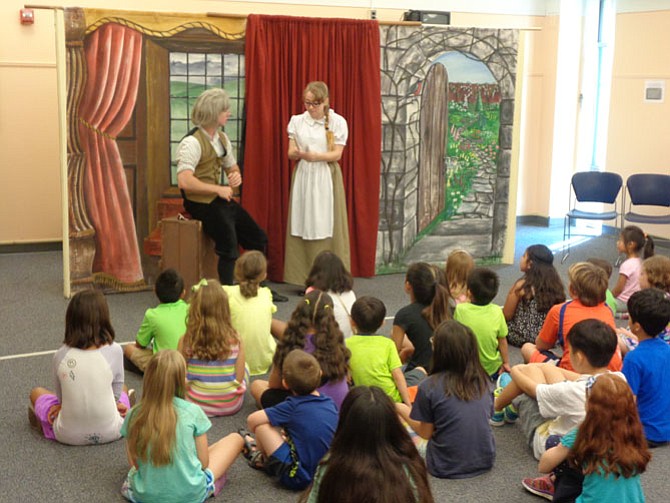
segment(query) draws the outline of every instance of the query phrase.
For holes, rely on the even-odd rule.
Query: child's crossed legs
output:
[[[495,410],[502,410],[508,405],[512,403],[513,399],[524,394],[536,399],[536,386],[539,384],[554,384],[568,380],[573,381],[580,377],[577,373],[560,368],[551,363],[531,363],[517,365],[512,368],[511,373],[512,379],[495,400],[494,407]]]

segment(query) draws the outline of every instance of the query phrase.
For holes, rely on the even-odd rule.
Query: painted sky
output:
[[[446,67],[448,74],[449,82],[460,83],[495,84],[496,81],[487,66],[480,60],[469,54],[456,51],[450,51],[444,53],[436,58],[432,64],[440,63]]]

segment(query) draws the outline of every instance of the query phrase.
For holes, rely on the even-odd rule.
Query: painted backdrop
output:
[[[170,211],[180,211],[181,201],[175,185],[172,152],[188,127],[189,106],[204,87],[223,86],[232,91],[235,115],[230,133],[241,161],[244,154],[241,127],[243,123],[245,66],[244,61],[245,20],[195,16],[189,17],[146,13],[66,8],[68,99],[68,197],[70,269],[69,281],[73,291],[93,286],[111,291],[132,291],[149,287],[160,266],[160,247],[154,246],[160,220]],[[382,149],[379,215],[375,263],[377,272],[402,270],[412,261],[443,262],[450,250],[464,247],[478,258],[495,259],[502,254],[507,219],[518,33],[514,30],[407,26],[380,26]]]
[[[416,261],[443,262],[451,250],[463,247],[476,257],[495,260],[501,256],[505,239],[508,204],[518,32],[514,30],[438,27],[382,26],[381,31],[382,55],[381,73],[383,129],[381,197],[377,253],[377,267],[380,272],[403,270],[408,263]]]

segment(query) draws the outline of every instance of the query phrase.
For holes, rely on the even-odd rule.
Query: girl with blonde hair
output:
[[[207,433],[212,424],[199,407],[184,400],[185,390],[186,362],[180,353],[173,350],[162,350],[152,357],[144,375],[142,400],[130,411],[121,431],[127,440],[127,456],[131,468],[121,490],[124,497],[132,502],[149,502],[168,501],[201,502],[219,492],[225,482],[226,472],[244,447],[244,439],[234,432],[208,447]]]
[[[467,301],[467,278],[470,272],[474,269],[475,265],[474,259],[469,252],[461,249],[457,249],[452,251],[447,257],[445,273],[450,295],[453,301],[454,305]]]
[[[194,289],[190,302],[186,333],[180,342],[179,350],[187,361],[187,372],[186,399],[201,406],[208,416],[223,416],[235,414],[242,407],[247,386],[248,375],[242,343],[232,325],[228,297],[218,281],[210,279],[201,281]]]
[[[310,266],[321,251],[330,250],[340,257],[346,269],[350,269],[350,257],[348,223],[344,187],[341,170],[338,162],[341,158],[348,136],[348,128],[346,120],[331,109],[328,86],[324,82],[316,81],[309,83],[303,92],[304,113],[292,116],[287,128],[289,138],[288,159],[298,162],[292,176],[285,255],[284,282],[302,286],[308,276]]]

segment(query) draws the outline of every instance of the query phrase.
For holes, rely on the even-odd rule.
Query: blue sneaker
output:
[[[505,388],[512,380],[510,373],[506,372],[502,372],[499,376],[496,382],[496,388]]]
[[[515,423],[519,418],[518,412],[514,406],[511,404],[504,408],[503,412],[504,416],[504,423],[511,424]]]
[[[500,410],[502,411],[494,411],[494,412],[489,420],[490,425],[496,427],[504,426],[505,422],[505,414],[504,410]]]

